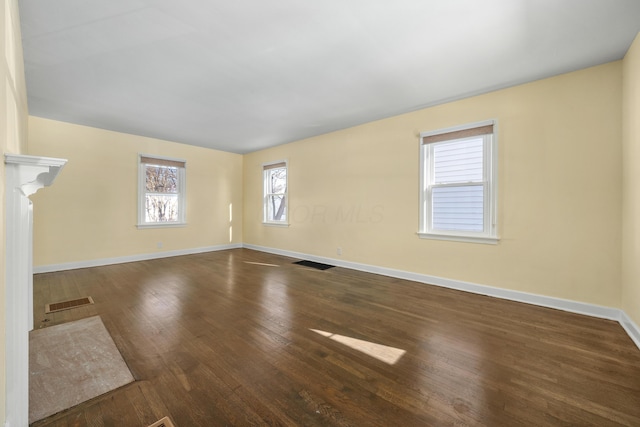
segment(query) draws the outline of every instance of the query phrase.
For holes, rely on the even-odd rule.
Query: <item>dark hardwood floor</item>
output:
[[[616,322],[609,321],[340,268],[320,271],[292,264],[294,259],[243,249],[38,275],[34,276],[35,328],[45,327],[99,314],[137,381],[124,387],[34,424],[38,426],[146,426],[168,414],[178,427],[278,425],[289,426],[608,426],[613,425],[640,426],[640,351]],[[95,305],[44,315],[44,304],[91,295]]]

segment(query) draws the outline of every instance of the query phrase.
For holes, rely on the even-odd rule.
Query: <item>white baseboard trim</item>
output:
[[[519,302],[605,319],[618,321],[640,350],[640,328],[627,316],[625,312],[619,309],[581,302],[511,290],[473,283],[388,268],[324,257],[250,244],[243,244],[244,248],[300,259],[305,259],[313,261],[366,272],[438,286]]]
[[[423,274],[364,264],[317,256],[248,244],[243,244],[245,248],[296,258],[309,260],[376,274],[419,282],[484,295],[551,308],[612,320],[618,320],[620,310],[612,308],[585,303],[500,288]]]
[[[640,328],[624,311],[620,310],[620,319],[618,320],[621,325],[625,330],[629,336],[634,342],[639,349],[640,347]]]
[[[611,320],[618,321],[636,345],[640,350],[640,329],[623,310],[575,301],[500,288],[468,282],[394,269],[359,263],[279,249],[250,244],[229,244],[197,248],[101,259],[40,266],[34,266],[34,274],[93,267],[194,254],[240,248],[244,248],[300,259],[305,259],[351,269],[453,289],[519,302],[540,306]]]
[[[34,266],[33,270],[34,274],[93,267],[132,262],[156,259],[178,256],[233,249],[243,247],[239,242],[238,244],[229,244],[169,251],[110,258],[74,262],[39,266]]]

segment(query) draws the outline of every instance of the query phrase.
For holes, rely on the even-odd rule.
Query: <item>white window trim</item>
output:
[[[262,225],[269,227],[288,227],[291,225],[287,222],[267,222],[263,221]]]
[[[288,194],[289,186],[289,168],[287,159],[262,163],[261,167],[262,171],[263,194],[262,213],[262,224],[266,226],[283,227],[289,227],[289,198]],[[271,221],[267,219],[267,210],[268,196],[276,193],[271,193],[267,194],[267,184],[265,179],[266,167],[283,163],[284,163],[287,172],[286,179],[286,189],[284,193],[285,201],[285,221]]]
[[[426,239],[454,241],[472,243],[497,244],[500,239],[497,234],[497,201],[498,189],[497,174],[498,152],[497,145],[498,126],[496,120],[487,120],[453,127],[420,133],[420,217],[419,230],[416,234],[421,238]],[[485,210],[484,215],[487,231],[483,232],[435,231],[428,229],[431,223],[430,219],[429,198],[427,188],[428,182],[426,174],[430,172],[429,155],[432,144],[425,144],[421,141],[425,137],[480,127],[493,124],[493,133],[489,143],[484,143],[484,170],[488,202],[484,205]]]
[[[138,163],[138,210],[137,229],[163,228],[169,228],[184,227],[187,225],[186,220],[186,160],[183,159],[138,153],[137,161]],[[145,199],[146,177],[144,165],[141,161],[141,157],[146,157],[163,160],[182,162],[185,164],[185,168],[179,168],[179,195],[178,200],[179,218],[177,222],[145,222]]]

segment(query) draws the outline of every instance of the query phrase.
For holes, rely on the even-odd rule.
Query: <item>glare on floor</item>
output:
[[[399,361],[400,359],[406,352],[405,350],[354,338],[320,330],[310,329],[310,330],[356,350],[366,354],[388,364],[393,365]]]

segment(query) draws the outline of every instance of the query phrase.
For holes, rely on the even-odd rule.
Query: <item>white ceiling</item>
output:
[[[254,151],[413,110],[622,58],[640,29],[640,0],[174,0],[19,0],[30,114],[47,118],[240,153]]]

